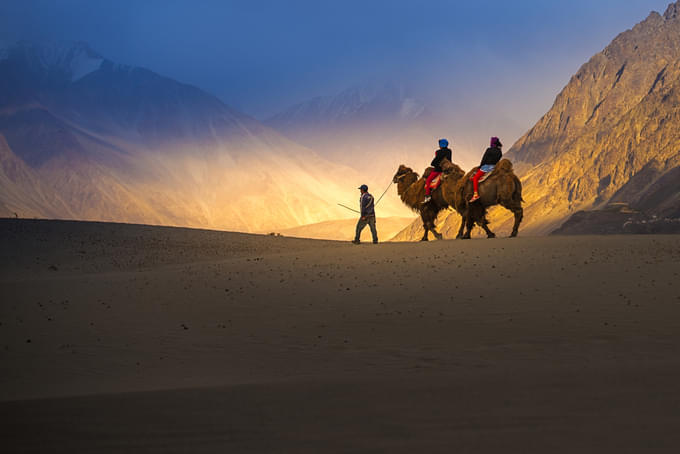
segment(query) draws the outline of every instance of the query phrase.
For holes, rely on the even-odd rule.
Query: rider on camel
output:
[[[441,162],[445,158],[452,162],[452,151],[448,148],[449,142],[445,139],[440,139],[439,144],[440,148],[435,152],[435,156],[430,165],[435,168],[434,169],[427,178],[425,186],[425,198],[422,204],[428,203],[431,199],[431,190],[430,185],[433,180],[442,173]]]
[[[502,150],[501,152],[502,144],[498,137],[491,137],[490,142],[490,147],[485,151],[479,168],[473,177],[473,185],[474,191],[473,195],[469,201],[471,203],[477,201],[480,197],[478,193],[479,181],[482,176],[494,170],[495,166],[502,158]]]

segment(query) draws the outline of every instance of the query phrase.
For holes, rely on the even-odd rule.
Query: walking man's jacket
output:
[[[366,192],[361,195],[360,199],[361,215],[362,217],[367,216],[375,216],[374,205],[374,198],[370,193]]]

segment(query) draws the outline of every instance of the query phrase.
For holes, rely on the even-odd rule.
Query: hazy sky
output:
[[[168,0],[1,0],[0,5],[0,41],[33,40],[84,40],[110,60],[145,67],[212,92],[229,104],[260,119],[297,102],[318,95],[331,95],[349,86],[369,81],[394,80],[407,84],[425,99],[450,104],[452,113],[480,112],[492,104],[508,122],[527,129],[549,108],[556,95],[582,63],[605,46],[615,36],[646,17],[652,9],[663,13],[669,0],[611,0],[531,1],[483,0],[462,1],[392,0],[381,1],[211,0],[176,1]]]

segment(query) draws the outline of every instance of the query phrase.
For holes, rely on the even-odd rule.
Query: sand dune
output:
[[[282,235],[301,238],[339,240],[349,241],[354,238],[356,225],[358,220],[358,214],[357,218],[334,220],[300,226],[279,231]],[[378,217],[376,221],[376,228],[378,232],[378,237],[383,241],[388,241],[414,221],[414,217]],[[371,235],[369,227],[365,227],[361,235],[361,241],[371,241]]]
[[[0,433],[9,452],[676,452],[680,445],[680,393],[676,390],[680,374],[680,236],[555,237],[354,245],[338,242],[147,226],[55,221],[0,220],[0,293]]]

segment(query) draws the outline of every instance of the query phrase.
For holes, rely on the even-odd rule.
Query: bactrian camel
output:
[[[438,240],[443,236],[435,229],[435,221],[440,211],[452,206],[461,216],[461,223],[456,238],[470,239],[470,232],[475,223],[484,229],[488,238],[494,238],[495,234],[489,229],[486,217],[486,208],[493,205],[500,204],[515,213],[515,223],[511,236],[515,237],[522,218],[521,183],[512,170],[512,164],[507,159],[503,159],[498,164],[495,170],[480,186],[480,200],[471,204],[468,201],[472,193],[472,183],[469,178],[476,172],[476,167],[466,175],[460,167],[446,160],[442,161],[442,181],[438,188],[432,191],[430,202],[423,204],[425,193],[425,180],[433,168],[427,168],[422,178],[410,168],[400,164],[393,180],[397,185],[398,194],[405,204],[420,214],[423,222],[424,234],[421,241],[427,241],[429,231],[433,233]],[[463,234],[466,226],[468,230]]]

